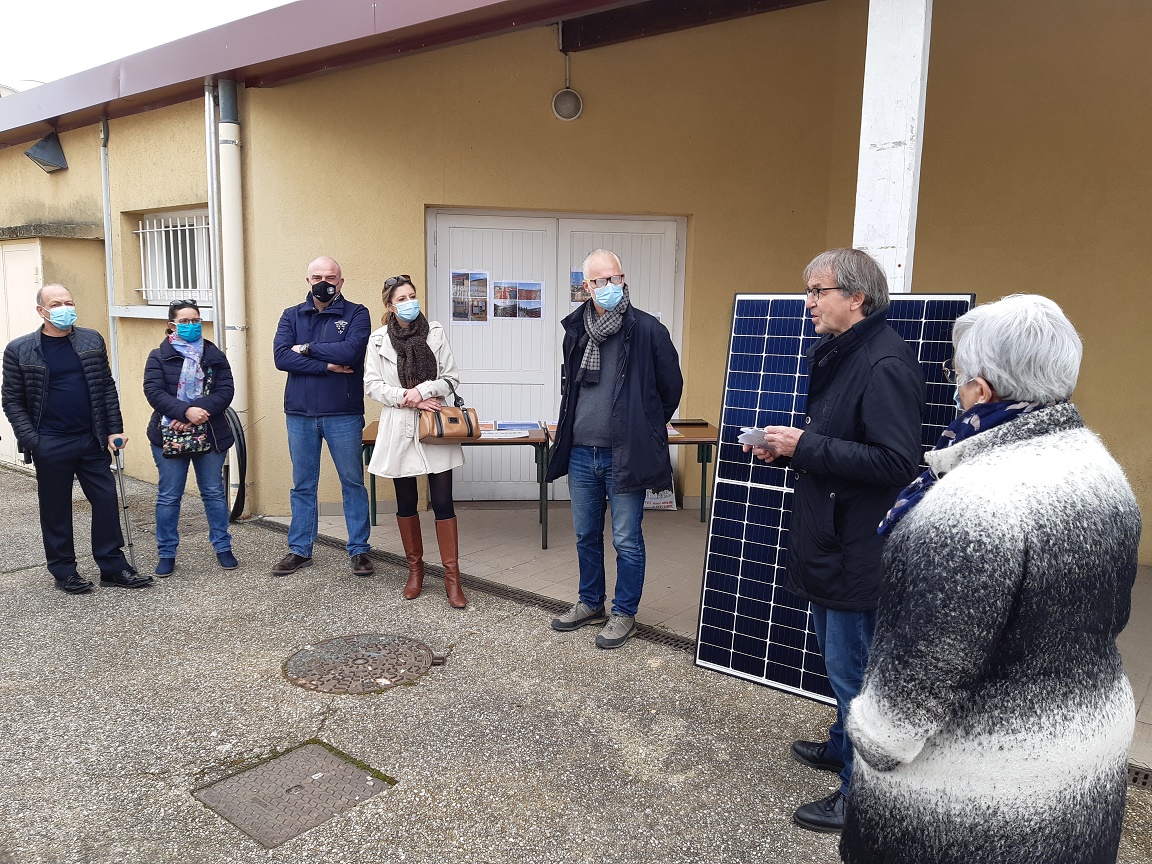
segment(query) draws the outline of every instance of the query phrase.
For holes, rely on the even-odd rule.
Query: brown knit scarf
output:
[[[387,326],[391,343],[397,354],[397,371],[402,386],[406,389],[412,388],[426,381],[435,380],[439,373],[437,360],[428,345],[429,325],[426,316],[422,313],[406,327],[401,326],[399,321],[395,315],[391,316]]]

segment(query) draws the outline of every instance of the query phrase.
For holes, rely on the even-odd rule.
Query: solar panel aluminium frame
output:
[[[793,469],[771,466],[743,453],[736,439],[742,426],[804,426],[807,385],[807,351],[818,339],[807,316],[803,293],[735,295],[709,518],[697,635],[696,665],[830,704],[835,702],[812,626],[809,605],[786,588],[787,536],[793,490]],[[913,347],[925,374],[927,399],[922,421],[922,449],[932,449],[944,428],[955,419],[954,386],[946,382],[941,364],[952,356],[951,336],[954,320],[975,305],[974,294],[908,294],[891,296],[887,322]]]

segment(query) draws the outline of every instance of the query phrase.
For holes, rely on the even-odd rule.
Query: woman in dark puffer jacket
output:
[[[226,454],[234,440],[223,413],[234,397],[233,375],[224,353],[202,336],[200,310],[193,300],[179,300],[170,304],[166,338],[147,358],[143,390],[154,411],[147,432],[159,476],[156,510],[156,532],[159,560],[154,574],[165,578],[174,572],[178,541],[178,526],[181,504],[190,462],[193,468],[209,526],[209,538],[221,567],[230,571],[239,565],[231,549],[231,537],[228,531],[229,515],[222,474]],[[164,456],[164,436],[197,431],[200,426],[206,433],[209,450],[191,455]]]

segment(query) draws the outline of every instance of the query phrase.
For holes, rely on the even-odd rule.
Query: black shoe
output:
[[[351,557],[350,562],[351,570],[355,575],[363,577],[371,577],[374,573],[374,566],[368,554],[366,553],[360,553]]]
[[[311,566],[312,562],[312,558],[298,555],[290,552],[283,559],[273,566],[271,571],[273,576],[284,576],[292,573],[301,568]]]
[[[795,811],[793,821],[797,824],[809,830],[825,833],[839,833],[844,828],[846,799],[838,788],[834,793],[823,799],[802,806]]]
[[[127,569],[117,573],[102,573],[100,579],[101,586],[114,587],[123,587],[132,589],[149,587],[154,581],[151,576],[140,576],[135,570]]]
[[[827,750],[830,742],[814,742],[799,740],[792,744],[792,754],[796,760],[805,765],[816,770],[828,771],[839,774],[844,767],[844,761],[827,755]]]
[[[91,591],[94,586],[92,582],[83,578],[76,573],[73,573],[64,578],[55,577],[55,583],[57,589],[70,594],[82,594]]]

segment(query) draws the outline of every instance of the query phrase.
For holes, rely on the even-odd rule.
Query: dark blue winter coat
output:
[[[184,360],[166,337],[159,347],[150,352],[145,365],[143,388],[147,400],[154,410],[147,428],[147,437],[152,445],[162,446],[161,416],[186,422],[185,412],[190,407],[204,408],[210,415],[208,423],[214,442],[214,449],[221,452],[228,450],[235,441],[224,412],[234,399],[234,384],[232,372],[225,356],[213,343],[205,339],[201,367],[205,372],[207,395],[189,402],[176,399],[180,374]]]
[[[49,371],[41,346],[42,328],[12,340],[3,351],[3,380],[0,400],[17,442],[18,450],[26,455],[34,452],[39,443],[39,428],[48,386]],[[98,331],[74,325],[68,332],[68,337],[80,361],[91,402],[94,435],[103,448],[110,435],[120,434],[124,432],[117,390],[112,376],[104,340]]]
[[[600,386],[612,385],[614,389],[611,419],[612,460],[612,492],[622,494],[650,489],[661,491],[672,488],[672,476],[668,450],[667,424],[678,407],[684,385],[678,355],[667,330],[654,316],[630,306],[624,314],[620,332],[614,338],[622,338],[618,370],[601,370]],[[565,331],[562,352],[561,388],[562,396],[556,442],[551,451],[547,479],[552,481],[568,473],[577,403],[582,386],[576,382],[588,338],[584,324],[584,305],[561,321]]]
[[[856,611],[877,608],[882,571],[882,540],[875,530],[903,487],[917,475],[923,452],[921,445],[921,419],[926,398],[923,372],[912,348],[886,322],[887,307],[882,307],[837,337],[826,336],[814,345],[808,360],[809,388],[804,426],[790,465],[796,472],[788,545],[788,569],[791,590],[807,600],[829,608]]]
[[[372,326],[367,307],[347,300],[341,295],[322,311],[317,311],[310,292],[305,302],[284,310],[274,340],[274,355],[276,368],[289,373],[284,396],[284,413],[305,416],[364,415],[364,357]],[[352,374],[327,371],[329,363],[352,367]],[[293,345],[308,344],[308,356],[292,351]]]

